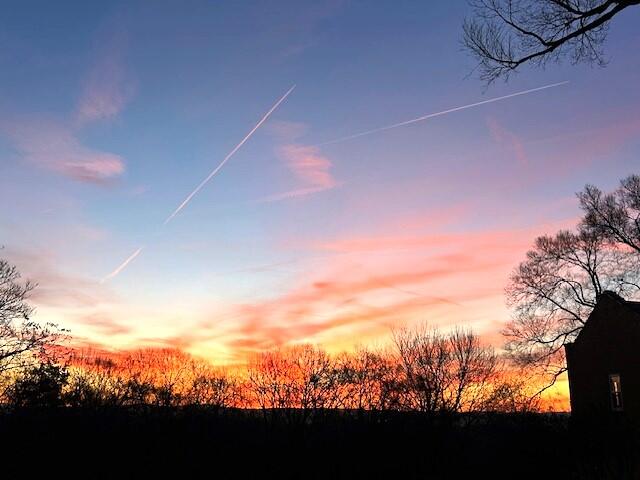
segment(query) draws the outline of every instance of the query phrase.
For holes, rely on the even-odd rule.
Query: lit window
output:
[[[609,383],[611,402],[611,407],[613,411],[622,411],[623,409],[622,396],[621,379],[619,374],[609,374]]]

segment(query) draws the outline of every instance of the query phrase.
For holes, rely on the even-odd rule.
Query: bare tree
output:
[[[69,377],[65,397],[67,402],[70,406],[88,408],[117,407],[127,404],[129,389],[126,381],[116,374],[115,369],[104,364],[101,368],[76,367],[69,369]]]
[[[351,352],[341,354],[337,361],[340,406],[349,409],[354,409],[360,412],[387,409],[397,404],[391,388],[394,378],[396,364],[390,356],[380,352],[376,352],[360,347]]]
[[[306,344],[259,353],[248,365],[248,376],[251,393],[255,403],[265,411],[277,409],[290,420],[306,421],[320,410],[339,406],[339,387],[337,371],[332,358],[321,349],[312,345]]]
[[[188,397],[190,403],[196,405],[206,405],[217,409],[233,407],[239,405],[241,394],[237,380],[227,375],[216,373],[198,375],[193,381]]]
[[[29,293],[37,286],[29,281],[21,282],[20,275],[15,266],[10,265],[7,261],[0,259],[0,373],[22,367],[31,366],[36,359],[50,359],[56,354],[59,341],[64,338],[65,332],[54,324],[49,323],[42,325],[30,319],[33,309],[28,302]]]
[[[526,260],[519,265],[513,273],[506,291],[508,305],[514,310],[514,316],[502,333],[507,337],[506,349],[519,366],[533,367],[550,380],[540,391],[550,387],[566,369],[563,345],[574,340],[584,325],[600,294],[608,289],[626,297],[640,293],[640,272],[637,254],[616,247],[598,232],[582,230],[577,233],[562,231],[554,236],[543,236],[536,239],[534,248],[527,253]]]
[[[393,333],[403,371],[405,387],[403,391],[406,401],[405,408],[428,412],[449,412],[472,411],[478,408],[487,386],[496,369],[496,356],[492,348],[481,346],[478,337],[470,331],[458,328],[449,334],[442,334],[436,330],[430,330],[423,326],[412,330],[404,329]]]
[[[609,290],[628,298],[640,296],[640,176],[632,175],[622,180],[618,189],[606,194],[593,185],[587,185],[578,196],[584,215],[576,234],[564,230],[553,237],[544,236],[537,239],[534,247],[513,274],[507,292],[508,303],[514,308],[515,316],[504,332],[508,339],[507,348],[521,365],[537,367],[550,378],[545,387],[553,385],[556,378],[566,370],[563,345],[574,340],[581,330],[596,302],[598,295]]]
[[[606,194],[593,185],[588,185],[578,195],[584,216],[581,226],[587,231],[602,235],[611,242],[640,253],[640,175],[631,175],[621,181],[619,188],[610,193]]]
[[[585,62],[604,66],[603,47],[611,20],[618,14],[629,7],[640,4],[640,0],[470,0],[474,18],[465,20],[463,27],[463,45],[477,59],[480,78],[489,84],[501,76],[506,79],[522,65],[529,62],[543,67],[548,61],[558,61],[567,55],[573,63]]]
[[[541,410],[541,400],[539,395],[537,395],[537,387],[526,379],[518,375],[514,375],[509,369],[504,369],[492,383],[491,388],[487,391],[481,407],[481,411],[488,412],[515,413],[530,412],[537,412]]]

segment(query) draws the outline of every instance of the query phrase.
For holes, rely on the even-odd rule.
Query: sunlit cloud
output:
[[[23,277],[37,284],[30,297],[38,308],[80,310],[94,308],[103,303],[109,303],[115,300],[111,292],[98,284],[95,280],[76,274],[69,274],[62,271],[57,267],[58,261],[54,254],[42,250],[35,252],[9,247],[2,249],[2,257],[7,259],[13,264],[17,266]]]
[[[132,332],[132,327],[116,320],[115,320],[109,315],[102,313],[89,313],[91,314],[84,315],[76,319],[76,323],[82,323],[95,330],[100,334],[110,337],[116,335],[125,335]]]
[[[65,116],[33,115],[3,119],[0,123],[0,132],[9,138],[18,154],[29,164],[52,171],[80,182],[103,184],[121,175],[126,168],[122,156],[113,153],[96,150],[86,146],[80,141],[80,130],[89,123],[112,118],[119,114],[133,93],[132,87],[126,76],[122,60],[124,39],[122,34],[113,34],[105,42],[105,46],[96,55],[97,60],[89,69],[84,80],[75,111],[67,119]]]
[[[278,152],[281,158],[283,158],[287,166],[300,183],[300,187],[281,193],[268,196],[263,200],[268,201],[275,201],[290,198],[298,197],[320,192],[331,189],[337,186],[338,182],[334,179],[330,171],[332,163],[326,156],[322,155],[317,147],[294,144],[289,144],[279,148]]]
[[[300,276],[294,279],[292,288],[268,300],[231,307],[230,321],[216,327],[228,348],[240,356],[255,350],[304,341],[320,341],[329,348],[354,338],[387,338],[392,326],[427,321],[441,327],[462,324],[474,325],[483,331],[494,331],[496,318],[505,321],[505,311],[499,304],[511,269],[523,257],[535,233],[533,229],[420,235],[393,235],[380,240],[379,236],[334,239],[316,244],[314,249],[327,255],[301,271]]]
[[[111,153],[94,150],[82,145],[73,131],[68,125],[53,118],[41,117],[29,117],[3,122],[0,126],[1,131],[11,140],[15,149],[26,163],[55,172],[81,182],[96,183],[104,183],[122,174],[125,168],[123,159],[118,155]]]

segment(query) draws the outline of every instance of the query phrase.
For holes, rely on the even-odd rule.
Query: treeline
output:
[[[424,328],[394,332],[392,347],[382,350],[374,350],[362,347],[349,352],[332,355],[317,346],[305,344],[258,353],[242,366],[221,368],[176,349],[144,349],[121,353],[112,353],[72,350],[63,355],[62,351],[4,375],[2,403],[13,408],[80,407],[88,408],[157,406],[162,407],[202,406],[213,409],[236,408],[258,408],[264,411],[295,412],[295,418],[308,419],[319,412],[330,409],[360,411],[477,412],[481,411],[520,412],[536,411],[541,406],[525,381],[508,370],[491,347],[482,346],[478,337],[469,330],[457,329],[448,334]]]

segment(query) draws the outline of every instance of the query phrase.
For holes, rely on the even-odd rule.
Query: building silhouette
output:
[[[602,418],[609,416],[640,420],[640,302],[627,301],[615,293],[606,290],[598,297],[596,305],[578,336],[573,343],[565,345],[569,382],[572,415],[576,417],[598,416]]]

